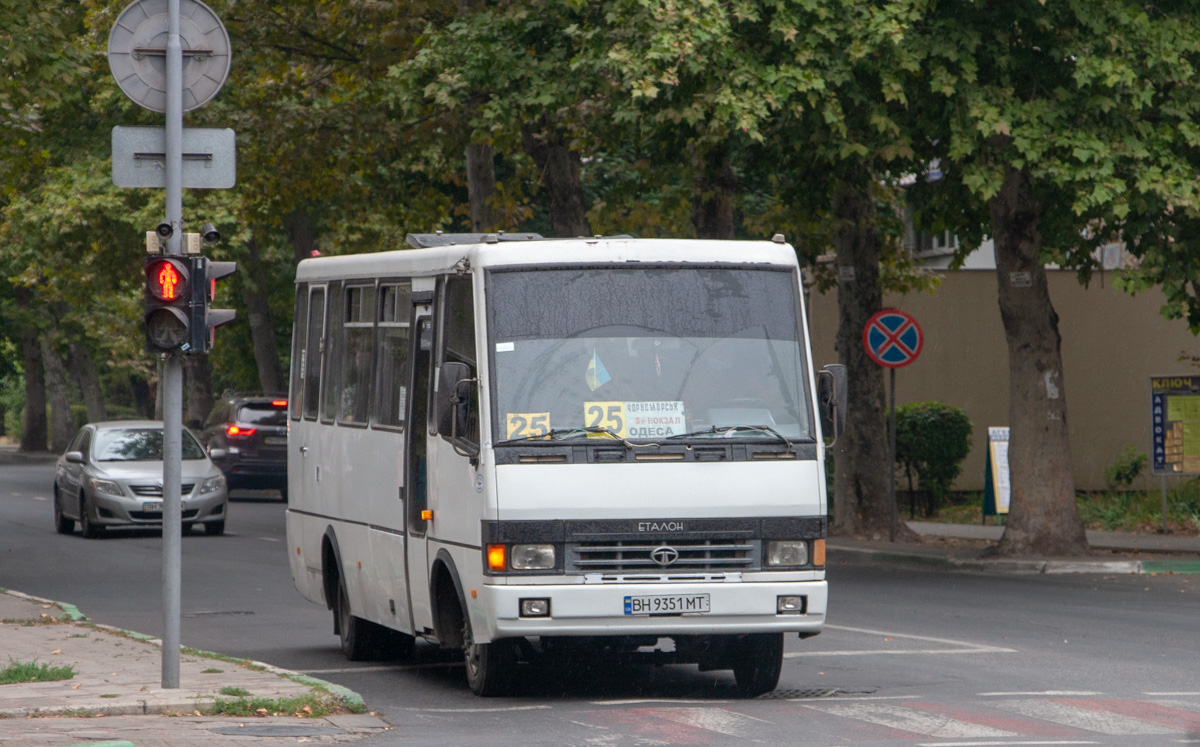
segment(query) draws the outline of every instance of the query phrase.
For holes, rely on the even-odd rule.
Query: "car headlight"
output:
[[[225,479],[222,473],[218,475],[207,479],[201,484],[199,494],[202,495],[219,491],[225,487]]]
[[[120,486],[114,482],[97,478],[90,478],[90,485],[94,491],[111,495],[122,496],[123,492]]]
[[[769,566],[803,566],[808,564],[808,542],[802,541],[768,541],[767,556],[767,562]]]
[[[512,570],[549,570],[555,568],[555,555],[554,544],[516,544],[511,546],[510,563]]]

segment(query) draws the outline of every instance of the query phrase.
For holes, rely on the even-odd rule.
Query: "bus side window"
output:
[[[305,377],[303,403],[302,403],[304,419],[315,419],[317,415],[320,391],[322,348],[325,311],[325,288],[317,288],[312,291],[307,328],[307,342],[302,362]]]
[[[440,332],[441,348],[438,359],[438,363],[453,362],[465,364],[469,371],[469,378],[477,379],[475,336],[475,322],[473,300],[473,285],[470,277],[450,277],[443,284],[441,317],[442,323]],[[458,439],[472,445],[479,445],[479,388],[476,381],[470,386],[473,393],[470,399],[466,422],[466,429],[458,434]],[[451,433],[439,433],[443,438],[450,439]]]
[[[370,400],[375,289],[373,285],[346,286],[344,294],[345,312],[343,334],[341,342],[343,346],[341,386],[337,415],[339,423],[367,424],[368,419],[368,405]]]
[[[302,409],[305,359],[308,315],[308,298],[309,290],[307,284],[301,284],[296,287],[295,298],[294,324],[291,361],[290,414],[291,419],[298,420],[301,416]]]
[[[337,405],[340,398],[343,364],[342,358],[344,347],[344,313],[342,288],[340,283],[331,283],[329,290],[329,312],[326,317],[326,332],[324,340],[324,364],[323,369],[324,385],[321,397],[320,420],[327,423],[332,422],[336,414]]]
[[[379,288],[376,337],[376,372],[374,398],[372,408],[372,421],[375,425],[403,428],[406,414],[409,372],[409,334],[411,302],[411,292],[409,283],[381,284]]]

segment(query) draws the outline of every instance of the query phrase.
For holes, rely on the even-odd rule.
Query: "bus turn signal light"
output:
[[[824,566],[826,562],[826,539],[816,539],[813,543],[813,566]]]
[[[426,509],[421,511],[421,520],[426,521],[431,521],[433,518],[433,510]]]
[[[491,571],[498,572],[505,571],[507,566],[506,559],[506,546],[502,544],[491,544],[487,546],[487,554],[488,566]]]

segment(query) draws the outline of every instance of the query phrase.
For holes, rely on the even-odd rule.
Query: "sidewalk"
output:
[[[925,522],[907,522],[907,526],[921,536],[918,542],[895,542],[831,537],[828,541],[830,562],[873,563],[967,571],[1034,574],[1099,573],[1107,574],[1200,573],[1200,537],[1087,530],[1086,535],[1094,553],[1083,557],[1010,559],[989,554],[1004,533],[1004,526],[944,524]]]
[[[14,664],[72,668],[71,678],[53,681],[0,684],[0,744],[4,747],[51,747],[101,742],[111,745],[161,745],[165,747],[206,744],[294,745],[298,737],[313,743],[349,743],[390,728],[368,712],[358,694],[327,682],[258,663],[184,649],[180,659],[180,689],[162,689],[162,654],[156,639],[88,622],[74,607],[8,591],[0,593],[0,672]],[[243,715],[214,715],[232,711]]]

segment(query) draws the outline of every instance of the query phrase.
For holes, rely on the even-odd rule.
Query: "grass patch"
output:
[[[36,660],[28,663],[16,662],[10,659],[8,666],[0,670],[0,685],[28,682],[59,681],[73,678],[76,673],[72,666],[52,666],[44,663],[39,664]]]
[[[121,696],[118,694],[102,694],[98,697],[105,698],[117,698]]]
[[[326,693],[287,698],[239,698],[234,700],[216,699],[210,707],[200,709],[202,715],[208,716],[219,715],[244,717],[273,716],[322,717],[339,711],[341,706],[337,699]]]
[[[252,694],[243,688],[231,686],[221,687],[219,694],[232,697],[238,697],[249,696]]]
[[[1085,528],[1092,530],[1156,533],[1162,528],[1162,491],[1105,491],[1077,494],[1077,507]],[[1200,536],[1200,481],[1193,480],[1176,484],[1167,491],[1167,525],[1172,534]],[[982,524],[982,492],[952,494],[935,516],[928,519],[916,519],[951,524]],[[908,517],[908,503],[904,492],[897,495],[901,516]],[[996,517],[989,517],[988,524],[996,524]]]
[[[209,668],[201,671],[201,673],[206,674],[210,674],[223,673],[224,670],[216,668]]]

